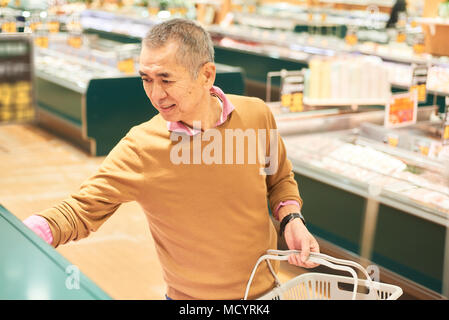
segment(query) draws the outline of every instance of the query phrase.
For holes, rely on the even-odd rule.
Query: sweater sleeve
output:
[[[96,231],[118,208],[122,203],[138,199],[144,177],[143,172],[143,166],[136,142],[130,133],[122,139],[112,150],[103,162],[97,172],[83,183],[78,191],[54,207],[36,214],[46,219],[50,227],[53,238],[51,245],[55,247],[73,240],[78,240],[88,236],[92,232]]]
[[[292,170],[292,165],[290,161],[287,157],[286,149],[282,139],[277,129],[277,124],[271,111],[267,106],[267,118],[268,123],[267,127],[270,129],[272,137],[270,140],[266,140],[271,142],[268,146],[268,152],[270,155],[270,162],[274,161],[277,162],[277,167],[267,171],[266,179],[268,196],[270,207],[274,217],[278,219],[277,215],[279,206],[282,202],[291,200],[296,201],[301,209],[303,201],[300,195],[297,182],[294,178],[294,174]],[[270,149],[277,148],[277,152]],[[278,159],[273,159],[276,155]]]

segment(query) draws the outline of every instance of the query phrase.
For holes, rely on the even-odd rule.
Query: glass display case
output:
[[[420,115],[416,124],[408,127],[391,129],[383,126],[381,117],[374,112],[328,118],[304,119],[296,123],[296,132],[288,121],[277,120],[286,146],[288,156],[292,163],[296,178],[304,199],[304,212],[311,224],[310,229],[317,235],[399,274],[430,289],[448,296],[449,292],[449,147],[442,144],[442,119],[435,116],[436,107],[424,107],[419,110]],[[416,257],[417,251],[426,257],[424,262]],[[366,121],[359,121],[362,115]]]

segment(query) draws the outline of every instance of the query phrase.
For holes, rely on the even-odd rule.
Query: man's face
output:
[[[142,78],[144,90],[155,108],[159,111],[162,117],[167,121],[182,121],[186,123],[191,124],[193,120],[199,119],[200,105],[208,91],[201,75],[196,79],[192,79],[190,72],[182,65],[177,62],[175,57],[178,47],[177,42],[170,42],[164,46],[159,48],[149,48],[143,45],[140,57],[140,74]]]

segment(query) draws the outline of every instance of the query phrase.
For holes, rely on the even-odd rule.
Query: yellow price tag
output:
[[[71,47],[76,48],[80,48],[82,45],[82,38],[79,36],[69,36],[68,41],[68,43]]]
[[[418,97],[418,101],[421,102],[425,102],[427,99],[426,84],[422,84],[418,85],[415,85],[410,88],[410,92],[412,92],[417,91]]]
[[[157,7],[150,7],[149,6],[148,11],[151,16],[156,16],[158,14],[159,10],[159,8]]]
[[[423,54],[425,51],[425,46],[422,44],[415,44],[414,43],[413,48],[414,53],[419,54]]]
[[[290,107],[291,105],[292,95],[290,94],[283,94],[281,97],[281,106],[284,107]]]
[[[357,44],[358,40],[356,35],[354,34],[350,34],[345,37],[345,40],[347,44],[352,46],[356,44]]]
[[[34,32],[42,25],[41,22],[34,22],[30,24],[30,28],[32,31],[33,32]]]
[[[2,24],[2,32],[7,33],[13,33],[17,32],[16,23],[14,22],[6,22]]]
[[[35,37],[35,44],[39,47],[44,48],[48,48],[49,42],[49,41],[48,37],[45,36]]]
[[[427,156],[429,153],[429,147],[425,146],[419,146],[419,149],[421,153],[422,154]]]
[[[8,83],[4,83],[0,84],[0,104],[3,108],[4,107],[11,105],[12,99],[12,89],[10,84]]]
[[[304,108],[303,107],[303,94],[299,92],[293,94],[293,98],[292,111],[297,112],[302,112]]]
[[[60,25],[58,21],[52,21],[47,23],[48,29],[50,33],[58,33],[59,31]]]
[[[397,36],[397,42],[400,43],[404,43],[406,40],[406,34],[404,33],[399,33]]]
[[[397,137],[389,136],[387,140],[388,144],[389,145],[393,147],[396,147],[398,144],[398,139]]]
[[[20,81],[15,84],[13,91],[14,91],[15,100],[14,98],[16,104],[22,105],[26,105],[31,103],[31,99],[30,95],[31,87],[30,83],[25,81]]]
[[[445,140],[449,140],[449,124],[447,124],[444,129],[443,135],[443,139]]]
[[[130,59],[125,59],[118,62],[117,64],[118,70],[124,73],[131,74],[135,73],[134,61],[133,58],[128,58]]]

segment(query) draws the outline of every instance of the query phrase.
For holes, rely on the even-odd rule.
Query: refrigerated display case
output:
[[[418,122],[414,125],[398,129],[388,129],[383,126],[383,111],[379,111],[288,121],[278,118],[278,126],[286,146],[304,202],[303,211],[308,220],[309,229],[317,236],[412,281],[447,297],[449,293],[449,163],[447,146],[441,145],[442,121],[436,116],[437,107],[423,107],[418,110]]]

